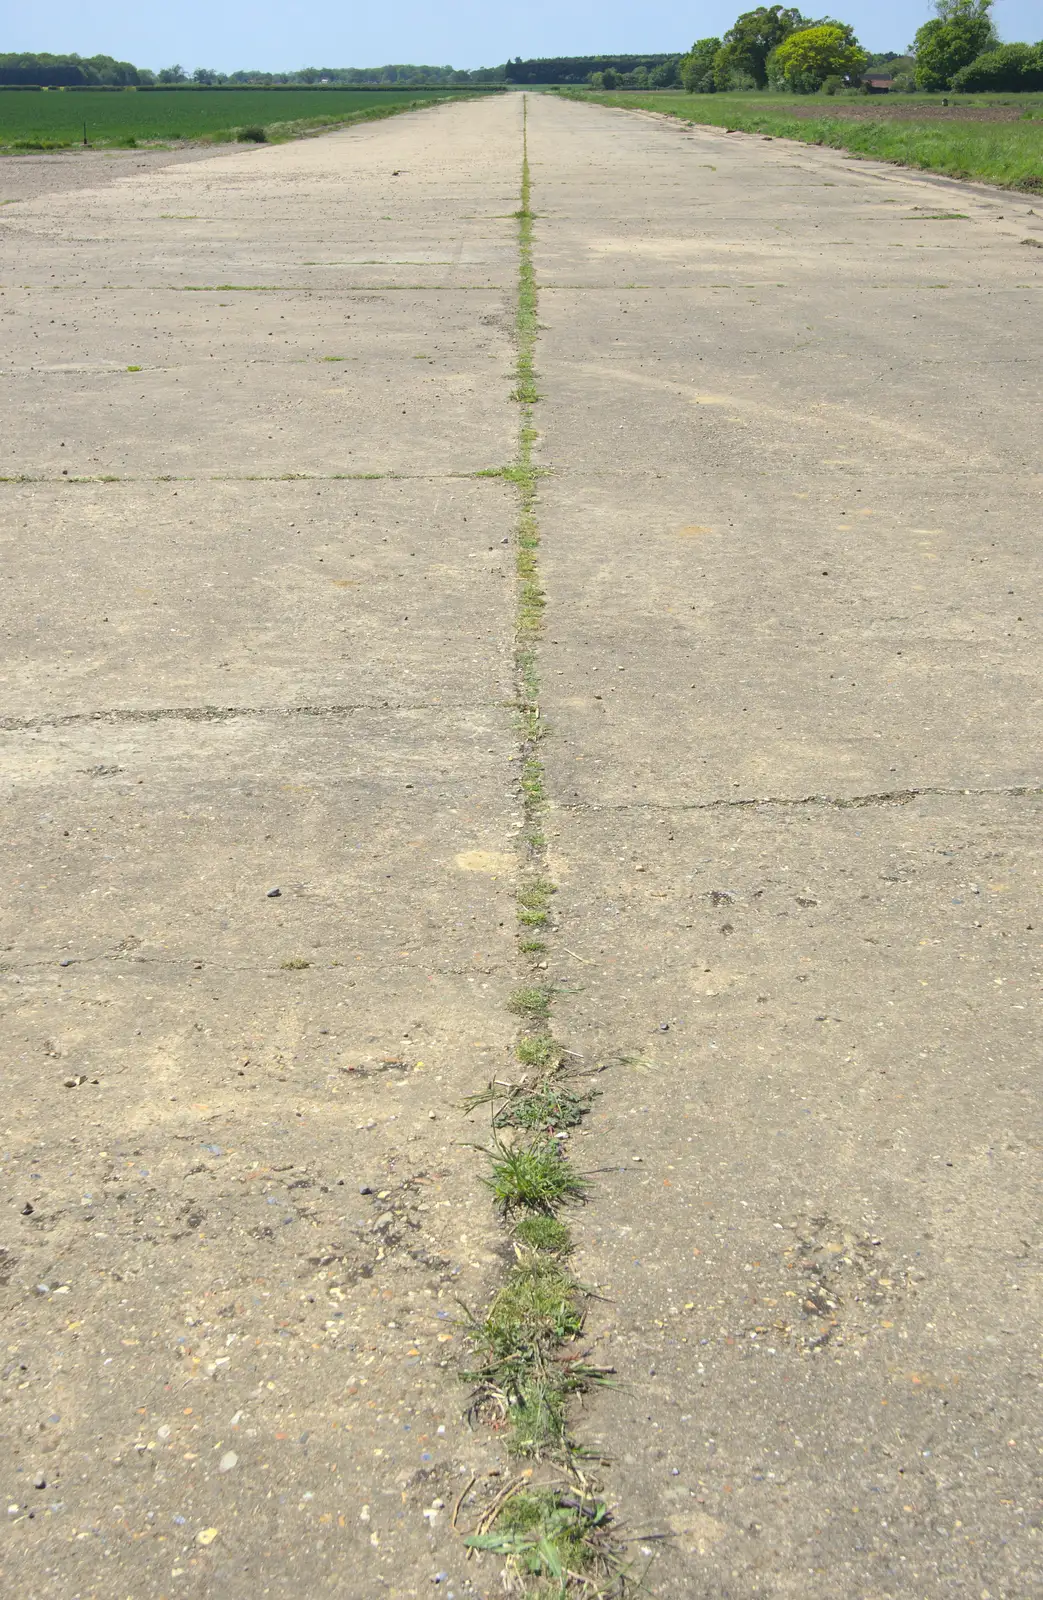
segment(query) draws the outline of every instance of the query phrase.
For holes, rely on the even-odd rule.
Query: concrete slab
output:
[[[502,1469],[495,1440],[469,1433],[462,1416],[460,1301],[480,1306],[499,1273],[499,1237],[457,1107],[500,1066],[511,1035],[516,740],[509,704],[514,603],[506,554],[513,512],[503,481],[456,476],[504,463],[515,438],[501,282],[513,266],[521,107],[480,103],[438,120],[437,136],[415,116],[292,147],[195,162],[187,187],[168,171],[20,206],[4,276],[8,327],[3,466],[5,679],[3,717],[5,1106],[3,1263],[9,1439],[2,1581],[21,1594],[58,1595],[419,1595],[441,1571],[460,1594],[476,1592],[447,1510],[472,1476]],[[176,282],[228,282],[263,257],[284,277],[332,241],[349,256],[380,257],[390,299],[180,294]],[[465,291],[400,292],[429,254],[457,263]],[[426,197],[427,215],[410,236],[410,199],[388,224],[386,188],[396,168]],[[173,210],[208,214],[197,235],[170,249]],[[478,225],[458,217],[462,190],[483,209]],[[336,473],[387,473],[402,477],[334,483]],[[469,263],[493,289],[467,296]]]
[[[1041,409],[1034,308],[1041,274],[1006,215],[1025,203],[971,192],[943,205],[929,182],[822,153],[532,97],[529,121],[540,301],[541,557],[549,600],[541,702],[553,812],[546,830],[556,880],[556,1024],[569,1047],[610,1068],[577,1161],[598,1175],[578,1271],[607,1297],[592,1310],[593,1349],[621,1380],[589,1401],[581,1436],[614,1459],[607,1476],[634,1533],[669,1536],[646,1585],[661,1596],[1024,1594],[1038,1585],[1038,1161],[1037,1038],[1039,815],[1038,467],[1029,447]]]
[[[503,482],[440,477],[399,482],[37,483],[0,485],[7,587],[9,653],[2,679],[7,724],[174,708],[350,711],[384,705],[497,707],[510,697],[510,643],[503,626],[509,603],[509,539],[513,508]]]

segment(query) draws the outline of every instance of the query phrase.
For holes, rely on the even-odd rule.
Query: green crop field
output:
[[[99,91],[95,90],[0,90],[0,148],[17,150],[60,148],[82,144],[84,121],[91,146],[134,146],[186,141],[222,142],[235,139],[241,129],[263,130],[267,140],[290,139],[310,130],[388,116],[405,109],[460,97],[460,91],[409,89],[376,92],[337,88],[273,90],[263,88],[242,90]]]
[[[820,144],[887,161],[1034,193],[1043,192],[1043,96],[1037,94],[952,96],[945,105],[941,96],[838,97],[753,94],[686,94],[675,91],[611,93],[567,89],[568,96],[622,108],[656,111],[691,122]]]

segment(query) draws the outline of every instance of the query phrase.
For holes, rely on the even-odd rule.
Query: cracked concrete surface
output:
[[[508,1060],[515,970],[512,853],[519,816],[512,712],[512,489],[475,474],[510,459],[521,104],[516,97],[422,112],[294,146],[222,155],[22,202],[5,215],[4,338],[3,521],[4,1051],[5,1585],[31,1600],[500,1593],[494,1562],[463,1563],[448,1511],[473,1474],[493,1494],[505,1462],[461,1417],[459,1301],[479,1306],[500,1274],[499,1238],[457,1105]],[[541,655],[557,1032],[606,1073],[575,1163],[597,1173],[593,1201],[575,1223],[595,1356],[620,1374],[577,1415],[580,1438],[608,1451],[607,1490],[657,1597],[1019,1600],[1040,1587],[1038,956],[1040,845],[1039,269],[1009,230],[1021,201],[966,190],[963,221],[937,222],[931,181],[841,155],[528,97],[539,300],[540,560],[549,599]]]

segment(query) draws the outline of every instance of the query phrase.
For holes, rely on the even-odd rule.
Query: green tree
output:
[[[677,60],[671,60],[655,67],[649,74],[649,87],[655,89],[667,88],[677,85],[679,81],[679,64]]]
[[[179,64],[175,64],[169,67],[162,69],[157,74],[158,82],[162,84],[179,83],[187,81],[187,75],[183,67]]]
[[[960,92],[1005,91],[1024,92],[1043,90],[1043,42],[1034,46],[1023,43],[1010,43],[985,53],[963,68],[954,77],[952,87]]]
[[[791,33],[773,52],[767,63],[768,78],[773,88],[781,88],[797,93],[815,93],[829,76],[854,77],[864,72],[868,55],[859,45],[851,26],[835,22],[827,22]]]
[[[997,43],[990,12],[994,0],[935,0],[936,17],[921,26],[915,35],[916,73],[917,88],[930,91],[949,89],[955,74]]]
[[[682,60],[680,66],[680,75],[683,86],[687,92],[713,92],[715,86],[714,69],[715,59],[722,46],[722,41],[714,36],[695,41],[691,50]]]
[[[790,34],[812,24],[796,9],[776,4],[768,7],[762,6],[740,15],[724,36],[723,45],[716,55],[714,65],[717,88],[727,87],[735,74],[747,74],[759,89],[767,84],[767,58]]]

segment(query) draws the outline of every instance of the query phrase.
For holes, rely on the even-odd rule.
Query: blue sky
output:
[[[670,51],[687,48],[696,37],[721,33],[752,0],[706,0],[692,7],[673,0],[647,0],[643,5],[604,0],[530,0],[526,7],[492,5],[476,0],[388,0],[380,5],[349,0],[181,0],[175,5],[142,4],[140,0],[49,0],[48,6],[10,8],[0,38],[1,49],[100,52],[156,69],[176,61],[187,67],[286,69],[307,65],[373,65],[403,61],[471,67],[497,64],[509,57],[608,52]],[[928,0],[833,0],[823,9],[853,24],[862,43],[871,50],[905,49],[918,25],[932,13]],[[994,15],[1002,38],[1036,40],[1043,31],[1039,0],[997,0]],[[818,14],[817,5],[805,4],[808,15]]]

